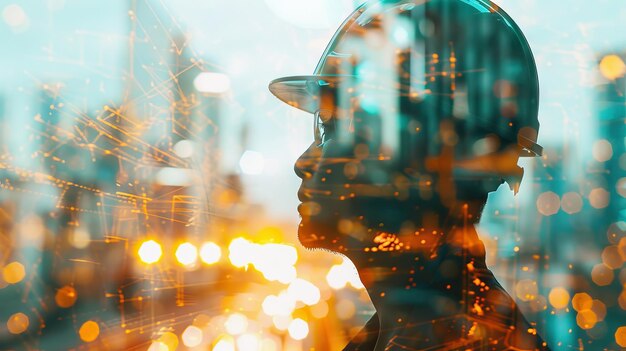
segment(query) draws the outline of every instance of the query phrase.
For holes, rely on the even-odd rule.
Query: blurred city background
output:
[[[71,0],[24,1],[0,4],[0,184],[0,350],[213,350],[218,351],[339,350],[374,312],[352,264],[340,256],[301,248],[296,239],[298,179],[293,172],[293,163],[312,141],[311,117],[272,98],[266,86],[275,77],[311,73],[338,25],[363,1],[341,0],[256,0],[252,1],[182,0],[113,0],[102,2]],[[621,0],[503,0],[498,2],[524,30],[537,59],[541,90],[539,143],[546,148],[543,158],[524,160],[525,178],[517,197],[505,185],[490,196],[480,228],[492,271],[554,350],[626,350],[626,78],[626,9]]]

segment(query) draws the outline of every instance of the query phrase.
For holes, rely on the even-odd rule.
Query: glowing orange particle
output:
[[[621,347],[626,347],[626,326],[621,326],[623,327],[619,327],[616,331],[615,336],[616,343]]]
[[[610,80],[614,80],[622,76],[626,73],[626,65],[620,56],[614,55],[608,55],[602,58],[599,66],[601,74],[606,78]]]
[[[82,341],[87,342],[91,342],[95,340],[99,336],[99,332],[100,332],[99,326],[96,322],[92,321],[87,321],[80,327],[79,331],[79,335]]]
[[[607,311],[606,306],[602,301],[598,300],[593,300],[592,305],[591,311],[593,311],[594,312],[596,316],[598,321],[602,321],[605,319]]]
[[[617,246],[608,246],[603,250],[602,255],[602,260],[604,264],[608,267],[612,269],[618,269],[623,265],[624,261],[621,255]]]
[[[76,303],[77,296],[76,292],[74,288],[70,286],[65,286],[58,290],[55,296],[55,301],[58,306],[64,308],[68,308],[74,305],[75,301]]]
[[[16,313],[9,318],[7,322],[7,328],[11,334],[20,334],[24,332],[28,329],[29,324],[29,320],[28,316],[22,313]]]
[[[578,311],[578,312],[591,309],[593,302],[591,296],[586,293],[576,293],[572,299],[572,303],[574,310]]]
[[[25,276],[25,268],[21,263],[17,262],[12,262],[4,267],[2,273],[5,281],[10,284],[16,284],[23,280]]]
[[[576,320],[579,327],[586,330],[591,329],[596,325],[597,321],[597,317],[595,313],[593,311],[589,310],[585,310],[578,313]]]
[[[626,290],[624,290],[620,295],[618,299],[618,303],[621,309],[626,310]]]
[[[141,245],[139,249],[138,254],[141,260],[147,264],[151,264],[155,263],[159,261],[162,255],[162,249],[160,244],[153,240],[148,240]]]
[[[614,274],[612,270],[603,264],[597,264],[592,270],[591,275],[593,282],[599,286],[607,286],[612,282],[614,278]]]

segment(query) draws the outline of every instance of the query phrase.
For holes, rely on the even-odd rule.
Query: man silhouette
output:
[[[306,248],[323,248],[345,255],[354,263],[377,312],[344,350],[548,350],[547,346],[521,314],[513,299],[506,293],[485,264],[485,249],[475,230],[489,192],[495,191],[505,180],[516,192],[524,171],[516,165],[520,156],[539,156],[543,150],[537,143],[538,80],[535,63],[527,42],[511,18],[491,2],[474,0],[419,0],[385,1],[370,1],[355,11],[338,30],[320,61],[314,75],[279,78],[270,84],[271,93],[291,105],[314,114],[314,142],[295,163],[295,172],[301,179],[299,240]]]

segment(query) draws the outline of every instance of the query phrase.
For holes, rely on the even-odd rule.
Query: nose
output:
[[[312,178],[315,171],[317,167],[319,160],[321,156],[321,148],[317,147],[313,142],[309,147],[296,161],[294,165],[294,170],[297,176],[303,180]]]

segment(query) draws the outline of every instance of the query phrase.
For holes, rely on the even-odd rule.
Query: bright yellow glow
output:
[[[269,281],[278,281],[284,284],[288,284],[296,279],[297,273],[294,265],[297,261],[298,257],[296,249],[291,246],[279,244],[265,244],[263,245],[250,242],[243,238],[235,238],[229,246],[229,259],[234,266],[240,268],[252,265]]]
[[[169,350],[168,346],[163,343],[159,341],[153,341],[148,349],[148,351],[169,351]]]
[[[296,306],[296,301],[294,297],[288,293],[283,292],[277,296],[275,295],[270,295],[265,298],[262,305],[263,312],[269,316],[289,316],[294,310]]]
[[[344,288],[348,284],[352,285],[355,289],[363,289],[364,287],[361,282],[355,267],[352,262],[344,258],[343,262],[339,265],[333,265],[326,276],[326,280],[330,287],[337,290]]]
[[[246,316],[239,313],[234,313],[229,316],[226,321],[224,325],[228,333],[232,335],[238,335],[242,334],[247,330],[248,326],[248,320]]]
[[[191,348],[198,346],[202,343],[203,337],[203,333],[201,329],[195,326],[191,325],[186,328],[182,334],[181,337],[184,345]]]
[[[292,266],[296,264],[298,257],[297,250],[292,246],[280,244],[266,244],[262,246],[263,250],[262,251],[263,254],[268,255],[275,255],[273,258],[275,263],[278,258],[279,263],[283,265]],[[265,256],[263,257],[269,257]]]
[[[282,315],[291,315],[296,308],[296,300],[285,291],[283,291],[278,295],[277,300],[277,302],[280,307],[279,313],[277,314]]]
[[[561,287],[556,287],[551,290],[548,297],[550,303],[554,308],[558,309],[562,309],[568,306],[570,298],[569,292],[565,289]]]
[[[251,263],[251,258],[253,254],[254,249],[254,245],[244,238],[237,238],[232,240],[229,246],[229,258],[233,266],[240,268],[244,267]]]
[[[138,251],[138,255],[142,261],[148,264],[152,264],[158,262],[162,255],[162,249],[160,244],[153,240],[149,240],[142,243]]]
[[[268,295],[264,300],[262,304],[262,309],[265,314],[269,316],[273,316],[281,314],[280,313],[280,307],[278,301],[278,297],[274,295]]]
[[[221,247],[216,244],[212,242],[205,242],[201,247],[200,252],[200,256],[202,261],[207,264],[212,264],[216,263],[220,260],[221,256]]]
[[[238,350],[248,350],[255,351],[259,349],[260,343],[259,339],[256,335],[252,334],[245,334],[238,337],[236,342]]]
[[[263,245],[255,245],[251,262],[257,270],[263,273],[264,277],[270,281],[278,281],[284,284],[288,284],[296,279],[297,273],[294,265],[297,261],[298,257],[296,249],[291,246],[279,244],[267,244]]]
[[[327,282],[331,288],[338,290],[343,288],[347,285],[348,279],[345,278],[344,273],[340,269],[340,265],[333,265],[329,271],[326,277]]]
[[[2,271],[3,277],[6,282],[10,284],[16,284],[23,280],[25,276],[25,269],[23,265],[19,262],[12,262],[5,266]]]
[[[296,279],[297,275],[297,272],[294,266],[279,266],[281,265],[273,266],[268,266],[260,266],[259,269],[262,273],[265,279],[269,281],[277,281],[284,284],[288,284]]]
[[[329,309],[328,304],[324,301],[320,301],[319,303],[311,307],[310,311],[311,311],[312,316],[318,319],[322,319],[326,317],[328,315]]]
[[[213,348],[213,351],[235,351],[235,345],[233,340],[229,337],[223,337],[222,339],[217,342]]]
[[[198,251],[196,247],[192,244],[188,242],[186,242],[179,245],[176,251],[175,255],[179,263],[186,266],[192,266],[196,264],[198,259]]]
[[[301,340],[307,337],[309,332],[309,327],[307,322],[299,318],[296,318],[289,324],[288,331],[291,338],[295,340]]]
[[[193,325],[202,329],[208,326],[211,322],[211,317],[205,314],[198,314],[194,319],[193,321]]]
[[[58,306],[64,308],[68,308],[74,305],[77,298],[77,294],[74,288],[70,286],[65,286],[58,290],[55,296],[55,301]]]
[[[278,315],[271,318],[275,328],[280,331],[286,331],[291,323],[292,319],[291,315],[281,316],[282,315]]]
[[[261,341],[261,346],[260,351],[278,351],[279,349],[279,347],[276,341],[272,339],[268,338],[264,338],[262,342]]]
[[[84,323],[83,323],[79,330],[79,335],[82,341],[87,342],[91,342],[95,340],[96,340],[99,335],[100,331],[99,326],[96,322],[92,321],[88,321]]]
[[[296,301],[301,301],[307,305],[311,306],[316,304],[320,301],[321,293],[318,287],[306,280],[298,278],[291,282],[287,290],[288,294]]]
[[[618,78],[623,76],[626,71],[626,65],[620,57],[616,55],[608,55],[603,57],[601,61],[599,66],[601,74],[606,78],[610,80],[614,80]]]
[[[169,332],[165,332],[156,340],[164,345],[165,345],[167,350],[172,351],[176,350],[178,346],[179,340],[178,342],[178,338],[175,333]]]
[[[29,325],[29,320],[28,316],[22,313],[16,313],[11,316],[8,320],[6,324],[8,329],[11,334],[20,334],[27,330]]]
[[[264,242],[283,242],[285,238],[284,232],[281,228],[273,226],[263,227],[257,234],[256,237],[257,237]]]

